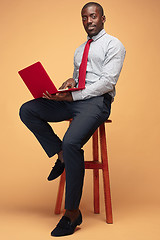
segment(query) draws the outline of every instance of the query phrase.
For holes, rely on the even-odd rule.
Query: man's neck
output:
[[[104,28],[102,28],[98,33],[94,35],[89,35],[88,33],[88,37],[91,38],[98,35]]]
[[[87,38],[90,39],[91,38],[95,41],[101,37],[105,34],[106,34],[105,30],[103,29],[105,28],[101,29],[101,31],[97,32],[99,33],[93,36],[89,36],[88,34]]]

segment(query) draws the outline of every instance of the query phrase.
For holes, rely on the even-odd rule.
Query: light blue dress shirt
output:
[[[97,35],[92,37],[93,41],[90,45],[87,64],[86,77],[85,89],[73,92],[72,93],[73,101],[88,99],[93,97],[102,95],[106,93],[111,95],[113,100],[115,96],[115,86],[119,77],[123,64],[126,52],[124,47],[122,43],[116,38],[106,33],[103,28]],[[76,49],[74,56],[74,70],[73,77],[77,84],[78,82],[79,69],[81,62],[83,53],[86,42]]]

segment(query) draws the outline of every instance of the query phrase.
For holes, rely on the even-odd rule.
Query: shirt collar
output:
[[[91,38],[92,39],[94,40],[92,41],[95,41],[100,38],[105,34],[106,34],[106,32],[103,28],[99,33]],[[90,38],[91,37],[87,36],[87,40],[89,40]]]

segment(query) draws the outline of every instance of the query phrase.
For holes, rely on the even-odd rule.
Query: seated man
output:
[[[84,174],[84,156],[82,148],[96,130],[110,115],[111,105],[115,95],[115,86],[119,77],[125,56],[125,49],[121,42],[116,38],[106,33],[104,29],[104,23],[106,19],[104,15],[102,6],[97,3],[90,2],[83,6],[81,13],[84,28],[88,35],[89,42],[83,43],[80,47],[76,49],[74,57],[74,71],[73,78],[70,78],[62,84],[61,89],[69,87],[76,87],[82,75],[85,76],[85,89],[74,92],[68,92],[52,95],[47,92],[43,94],[43,98],[34,99],[22,105],[20,109],[20,117],[23,122],[35,136],[47,154],[49,158],[57,154],[58,158],[51,172],[48,177],[49,181],[54,179],[61,175],[65,168],[66,174],[65,213],[55,228],[51,233],[52,236],[63,236],[73,234],[76,226],[82,224],[82,215],[79,206],[82,193]],[[55,134],[48,122],[58,122],[66,120],[71,118],[73,119],[62,140]],[[84,61],[81,55],[83,55],[87,65],[84,74]],[[85,45],[88,46],[88,54],[85,53]]]

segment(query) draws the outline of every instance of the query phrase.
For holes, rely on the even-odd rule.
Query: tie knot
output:
[[[88,41],[89,45],[93,40],[94,39],[89,39]]]

